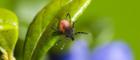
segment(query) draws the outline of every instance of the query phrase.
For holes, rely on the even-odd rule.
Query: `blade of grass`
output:
[[[91,1],[92,0],[74,0],[68,4],[61,9],[51,21],[47,28],[46,29],[43,34],[43,37],[42,35],[36,47],[31,60],[41,60],[42,58],[46,53],[56,42],[59,37],[57,36],[53,36],[53,32],[56,32],[50,28],[53,27],[57,27],[57,24],[60,20],[65,18],[67,14],[67,13],[71,13],[70,14],[72,18],[71,21],[73,22],[77,21],[76,20],[81,14]]]
[[[46,32],[43,32],[47,30],[46,29],[50,22],[56,14],[61,8],[62,7],[71,1],[69,0],[52,0],[49,4],[38,13],[33,21],[30,25],[28,31],[25,41],[23,49],[23,59],[26,60],[31,60],[32,55],[35,49],[38,42],[41,38],[42,37],[48,37],[44,35],[42,35]],[[47,34],[49,34],[49,33],[45,33]]]

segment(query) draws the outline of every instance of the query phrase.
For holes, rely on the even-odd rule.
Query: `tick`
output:
[[[74,29],[74,23],[72,23],[69,19],[71,19],[71,17],[69,13],[67,13],[66,18],[68,17],[70,18],[68,19],[64,19],[60,20],[59,23],[58,27],[57,32],[58,33],[62,35],[65,35],[66,37],[71,39],[74,40],[76,38],[74,36],[78,34],[88,34],[84,32],[75,32]]]

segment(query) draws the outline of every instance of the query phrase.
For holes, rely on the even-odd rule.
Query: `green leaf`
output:
[[[8,10],[0,8],[0,13],[1,11],[0,16],[0,45],[1,59],[8,60],[14,60],[13,53],[13,51],[15,47],[16,41],[17,43],[18,33],[18,23],[17,16],[12,12]]]
[[[83,11],[84,13],[84,11],[90,3],[92,1],[90,0],[72,0],[72,2],[68,4],[60,10],[58,14],[57,13],[57,17],[59,17],[59,19],[63,19],[66,18],[66,14],[69,13],[71,17],[70,21],[71,20],[73,22],[75,22],[77,19],[82,13]]]
[[[72,18],[71,21],[74,22],[77,18],[84,10],[87,7],[91,0],[70,0],[66,2],[66,0],[65,1],[61,0],[53,0],[52,2],[43,9],[39,13],[31,24],[29,28],[25,43],[24,48],[24,60],[41,60],[42,58],[51,47],[56,43],[58,38],[59,38],[59,36],[55,36],[53,33],[56,31],[51,28],[53,28],[58,26],[58,22],[62,19],[65,19],[67,13],[71,13],[70,14]],[[67,2],[71,1],[70,2],[70,3]]]
[[[48,33],[43,32],[46,31],[48,28],[48,26],[51,21],[55,16],[56,14],[61,8],[62,7],[69,3],[71,1],[69,0],[52,0],[51,2],[38,13],[32,23],[30,24],[27,35],[25,40],[24,49],[23,56],[24,54],[23,59],[26,60],[31,60],[32,55],[37,45],[38,41],[42,39],[41,37],[49,37],[44,35],[45,34],[51,35]]]

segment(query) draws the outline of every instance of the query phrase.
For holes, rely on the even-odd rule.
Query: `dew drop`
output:
[[[65,45],[61,45],[63,46],[59,49],[63,50]]]

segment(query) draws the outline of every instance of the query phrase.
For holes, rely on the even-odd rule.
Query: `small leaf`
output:
[[[18,35],[18,23],[17,16],[15,14],[8,10],[0,8],[0,13],[1,11],[0,16],[0,51],[2,54],[3,55],[8,58],[4,58],[4,60],[14,60],[13,53],[14,48],[17,41]],[[6,56],[7,55],[9,56]]]

